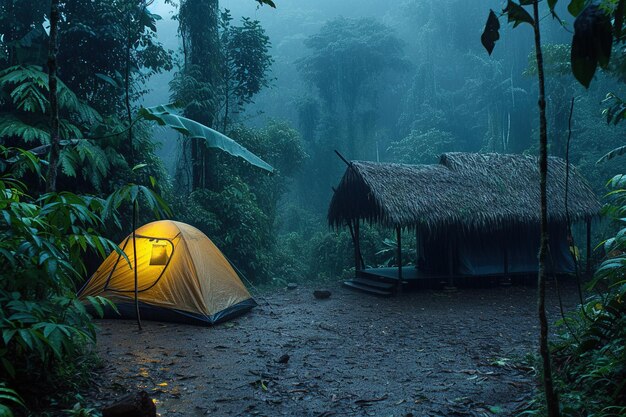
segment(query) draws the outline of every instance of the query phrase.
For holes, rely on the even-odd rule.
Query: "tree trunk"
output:
[[[57,64],[56,59],[58,48],[57,44],[59,11],[59,0],[52,0],[50,14],[50,34],[48,60],[48,77],[49,91],[50,113],[50,142],[51,146],[48,160],[49,164],[47,176],[46,187],[46,192],[52,192],[56,191],[56,186],[59,156],[60,152],[60,140],[59,117],[57,86]]]
[[[125,106],[127,115],[128,127],[128,138],[130,149],[130,164],[131,168],[135,165],[134,146],[133,142],[132,117],[130,98],[130,74],[131,58],[132,40],[131,38],[132,34],[131,30],[132,22],[132,11],[129,5],[129,9],[127,12],[127,38],[126,53],[125,76]]]
[[[134,285],[135,309],[138,327],[141,332],[142,329],[139,309],[138,294],[138,278],[137,261],[136,238],[136,221],[138,204],[136,200],[133,202],[132,223],[132,231],[134,266],[133,264],[134,280]]]
[[[217,92],[219,81],[219,70],[220,44],[218,29],[219,23],[219,7],[218,0],[183,0],[180,5],[179,20],[181,28],[181,35],[185,49],[185,65],[187,69],[194,67],[200,70],[199,81],[210,84]],[[215,172],[213,153],[207,151],[201,139],[191,139],[192,143],[192,190],[207,187],[211,182],[211,177]],[[184,116],[210,127],[214,127],[216,122],[215,117],[216,110],[212,104],[209,109],[185,109]],[[199,101],[207,99],[198,94]]]
[[[541,209],[540,238],[538,284],[538,313],[540,324],[540,352],[543,364],[543,379],[548,417],[558,417],[560,413],[558,398],[554,390],[548,342],[548,323],[545,309],[546,269],[549,239],[548,232],[547,201],[547,174],[548,170],[547,137],[546,107],[545,94],[545,83],[540,33],[540,21],[538,0],[533,3],[535,49],[538,73],[539,92],[538,101],[540,121],[540,135],[539,158]]]

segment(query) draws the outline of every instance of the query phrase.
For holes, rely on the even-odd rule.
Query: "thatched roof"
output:
[[[422,226],[431,229],[458,227],[465,229],[499,229],[515,225],[540,224],[540,206],[539,173],[536,157],[521,155],[457,153],[446,153],[441,156],[439,164],[427,165],[413,165],[351,161],[332,199],[328,214],[328,221],[332,226],[339,227],[356,218],[389,226],[413,227]],[[569,196],[569,211],[572,220],[587,219],[598,215],[601,205],[592,190],[575,168],[570,165]],[[566,218],[564,199],[566,163],[561,159],[552,156],[549,160],[548,189],[548,213],[550,222],[564,223]]]

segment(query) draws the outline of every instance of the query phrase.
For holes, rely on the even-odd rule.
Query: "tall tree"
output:
[[[329,122],[336,126],[345,126],[345,130],[341,129],[334,135],[339,135],[343,142],[341,148],[350,159],[360,155],[359,140],[366,133],[364,129],[358,130],[359,121],[368,121],[375,116],[370,110],[375,109],[379,94],[386,88],[382,81],[385,73],[405,69],[408,64],[404,59],[403,45],[391,28],[371,18],[356,19],[338,18],[326,23],[319,32],[305,39],[305,46],[310,50],[309,54],[297,62],[298,68],[304,79],[314,86],[323,104],[327,115],[339,123]]]
[[[220,45],[218,29],[219,25],[219,5],[218,0],[183,0],[180,5],[178,16],[179,24],[179,32],[182,40],[184,59],[183,67],[179,75],[190,88],[185,91],[178,88],[174,88],[173,97],[185,103],[184,115],[189,118],[209,127],[215,127],[215,117],[217,105],[217,94],[219,79],[219,67]],[[199,139],[192,139],[189,143],[192,167],[191,189],[204,188],[210,178],[207,171],[210,165],[209,156],[215,158],[205,146],[203,141]]]
[[[59,108],[58,104],[57,87],[57,64],[56,60],[57,54],[57,42],[59,14],[59,0],[52,0],[50,14],[50,34],[48,64],[48,74],[50,113],[50,141],[51,145],[50,154],[48,160],[49,163],[46,190],[54,192],[56,189],[57,169],[60,150]]]
[[[179,16],[180,25],[179,30],[182,39],[184,56],[183,66],[172,82],[172,97],[185,105],[185,116],[213,128],[225,130],[234,119],[233,115],[241,111],[261,89],[268,85],[268,72],[272,61],[269,52],[269,40],[259,22],[243,17],[241,26],[232,25],[232,17],[227,10],[220,14],[217,1],[186,0],[181,5]],[[193,190],[201,188],[218,189],[218,156],[204,145],[204,141],[194,139],[188,143],[188,148],[183,150],[184,156],[188,155],[191,161],[189,188]]]
[[[521,4],[508,0],[507,6],[502,12],[515,27],[523,23],[529,23],[533,28],[539,90],[538,95],[539,123],[540,128],[538,165],[540,176],[540,235],[537,303],[540,326],[539,344],[543,368],[543,381],[548,417],[558,417],[560,413],[559,402],[554,387],[548,338],[548,324],[545,306],[545,300],[548,252],[549,244],[547,202],[548,145],[545,92],[545,80],[542,51],[539,9],[539,0],[535,0],[523,2],[524,5],[532,5],[532,17]],[[481,40],[488,53],[492,53],[495,43],[499,38],[499,30],[500,26],[497,15],[491,10]],[[556,2],[552,1],[549,6],[554,7]]]

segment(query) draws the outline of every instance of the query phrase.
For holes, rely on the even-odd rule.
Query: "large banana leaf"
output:
[[[149,120],[156,121],[159,125],[170,127],[190,138],[195,138],[204,139],[209,147],[217,148],[234,156],[242,158],[253,165],[273,173],[273,167],[241,145],[223,134],[192,120],[176,114],[175,107],[170,105],[161,105],[156,107],[142,108],[139,111],[139,116]]]
[[[618,156],[626,154],[626,144],[625,146],[621,146],[612,150],[606,154],[595,163],[599,164],[605,162],[614,158]]]

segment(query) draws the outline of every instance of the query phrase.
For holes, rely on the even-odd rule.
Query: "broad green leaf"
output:
[[[15,378],[15,374],[16,374],[15,368],[11,362],[7,359],[3,357],[4,358],[0,358],[0,363],[2,363],[2,366],[10,377]]]
[[[104,315],[104,311],[101,304],[99,300],[91,296],[88,296],[87,299],[98,315],[101,319]]]
[[[273,8],[277,8],[276,7],[275,3],[271,0],[255,0],[261,5],[266,4]]]
[[[604,68],[608,66],[610,58],[613,39],[611,20],[602,8],[592,3],[582,11],[577,17],[574,24],[574,33],[571,52],[571,61],[572,71],[577,80],[584,86],[588,88],[592,80],[598,65]]]
[[[0,417],[14,417],[14,415],[9,407],[4,405],[0,404]]]
[[[190,138],[204,139],[207,146],[219,149],[232,155],[243,159],[253,165],[273,173],[273,167],[232,139],[223,134],[192,120],[175,114],[175,108],[165,105],[147,108],[141,108],[138,116],[148,120],[156,121],[159,125],[168,126]]]
[[[483,32],[481,36],[481,42],[484,47],[487,51],[490,56],[495,46],[495,43],[500,37],[499,33],[500,25],[497,15],[491,9]]]
[[[585,0],[571,0],[569,5],[568,6],[568,10],[572,16],[577,17],[585,7]]]
[[[619,147],[612,150],[600,158],[596,163],[597,164],[603,163],[616,157],[619,156],[626,154],[626,145]]]
[[[95,76],[99,78],[112,86],[116,88],[121,88],[121,86],[117,81],[110,77],[104,74],[100,73],[96,73]]]
[[[517,27],[520,23],[528,23],[534,26],[534,21],[530,14],[520,5],[511,0],[508,0],[507,5],[503,12],[507,14],[508,20],[509,23],[513,23],[513,28]]]

